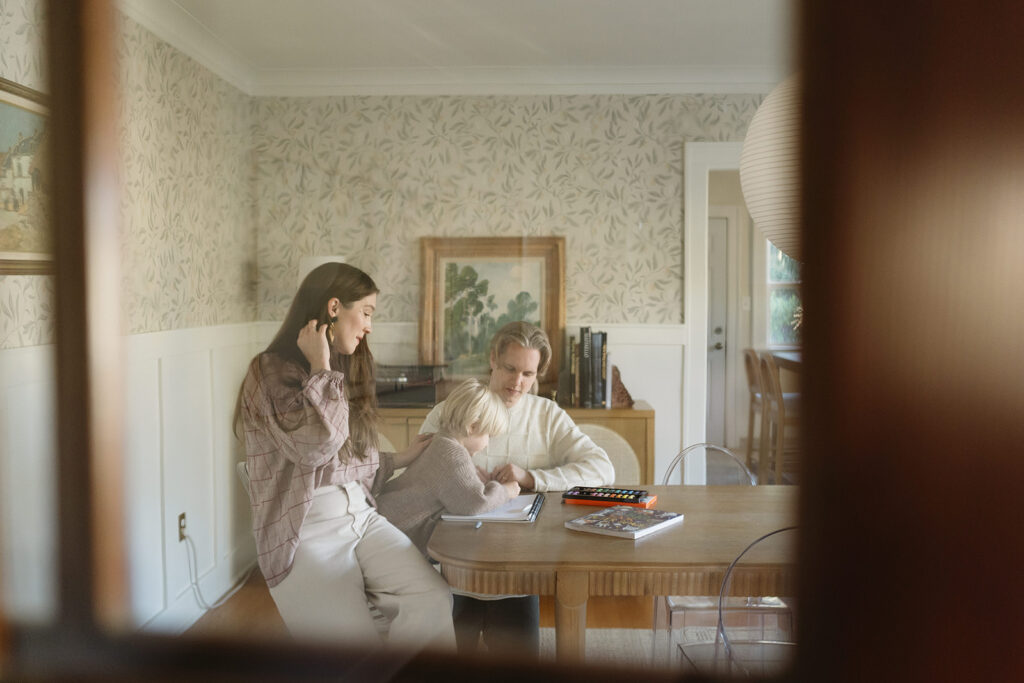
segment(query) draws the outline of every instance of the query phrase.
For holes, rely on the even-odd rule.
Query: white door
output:
[[[708,220],[708,314],[707,337],[707,412],[706,439],[713,444],[726,445],[727,376],[726,378],[728,298],[728,222],[726,218],[713,217]]]

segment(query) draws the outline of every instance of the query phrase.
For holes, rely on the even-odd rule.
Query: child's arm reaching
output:
[[[449,513],[465,515],[478,514],[492,510],[519,494],[519,484],[514,481],[502,484],[496,481],[482,483],[474,465],[464,449],[453,450],[445,453],[445,457],[438,459],[446,465],[443,481],[438,492],[438,499]]]

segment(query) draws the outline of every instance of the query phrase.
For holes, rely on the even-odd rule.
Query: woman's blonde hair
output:
[[[491,436],[503,433],[508,429],[509,419],[509,412],[499,396],[491,391],[486,384],[477,379],[468,379],[453,390],[443,402],[439,419],[439,427],[442,432],[455,436],[464,436],[469,434],[472,427],[476,426],[475,433],[486,433]]]
[[[490,358],[496,361],[500,359],[509,345],[515,343],[526,349],[533,349],[539,352],[539,362],[537,372],[537,382],[534,382],[530,389],[531,393],[537,394],[539,381],[546,374],[552,355],[552,348],[548,337],[542,329],[527,322],[518,321],[506,324],[495,333],[490,344]]]

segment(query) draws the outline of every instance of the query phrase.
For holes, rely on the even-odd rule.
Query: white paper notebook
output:
[[[449,521],[516,522],[531,522],[535,520],[544,500],[543,493],[529,493],[520,495],[492,511],[475,515],[457,515],[446,513],[442,513],[442,520]]]

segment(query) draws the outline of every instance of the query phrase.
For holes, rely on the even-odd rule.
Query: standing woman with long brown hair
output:
[[[449,587],[405,536],[375,511],[374,496],[396,469],[407,465],[423,451],[429,440],[420,438],[403,453],[378,453],[374,364],[367,342],[379,289],[370,277],[355,267],[339,263],[326,263],[311,271],[301,284],[281,328],[266,350],[253,358],[239,394],[239,412],[244,434],[258,563],[287,627],[296,636],[360,645],[382,642],[368,605],[375,605],[390,621],[387,643],[408,648],[431,647],[454,648]]]

